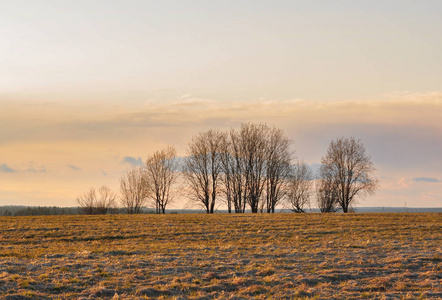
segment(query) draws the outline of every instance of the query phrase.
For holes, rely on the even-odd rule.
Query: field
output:
[[[0,217],[0,299],[89,299],[93,298],[130,299],[163,298],[168,299],[281,299],[331,299],[359,298],[378,299],[442,299],[442,213],[416,214],[266,214],[250,215],[134,215],[35,217]]]

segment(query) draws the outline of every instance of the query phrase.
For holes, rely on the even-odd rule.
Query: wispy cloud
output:
[[[83,170],[79,167],[74,165],[68,165],[66,166],[72,170],[77,171]]]
[[[437,183],[442,182],[439,179],[430,177],[419,177],[411,179],[415,182],[420,182],[433,183]]]
[[[21,140],[60,140],[64,139],[91,140],[113,138],[118,135],[126,135],[130,128],[147,128],[218,125],[225,126],[252,121],[275,123],[289,123],[306,128],[317,128],[326,124],[336,126],[348,126],[349,124],[398,127],[406,125],[435,131],[442,128],[440,120],[442,112],[442,93],[415,94],[403,93],[381,96],[377,99],[361,101],[310,101],[299,99],[280,101],[261,99],[239,102],[217,101],[187,95],[179,96],[171,101],[150,100],[136,107],[108,106],[98,111],[92,110],[86,103],[73,107],[60,104],[45,110],[38,107],[29,107],[24,113],[17,104],[11,104],[5,109],[0,111],[0,116],[8,126],[0,127],[0,133],[4,137],[3,142]],[[13,112],[20,113],[20,117]]]
[[[17,171],[13,169],[6,164],[1,164],[0,167],[0,172],[3,173],[12,173],[17,172]]]
[[[143,161],[142,161],[141,157],[135,158],[136,157],[126,156],[122,159],[122,163],[126,163],[131,164],[135,166],[139,166],[143,165]]]
[[[137,111],[119,113],[114,116],[113,121],[134,126],[161,126],[168,125],[173,126],[209,122],[214,119],[229,123],[244,122],[256,120],[275,121],[288,121],[309,126],[313,125],[317,126],[328,123],[341,124],[350,124],[354,123],[374,125],[378,124],[395,125],[409,124],[410,118],[414,120],[413,124],[418,127],[428,125],[442,127],[435,122],[441,113],[442,105],[442,93],[432,93],[428,94],[399,94],[383,96],[378,99],[362,101],[310,101],[299,99],[279,101],[260,99],[254,101],[232,102],[213,101],[206,99],[201,99],[187,95],[181,97],[175,101],[168,102],[150,101],[148,106]],[[427,116],[425,118],[418,118],[418,114]]]
[[[35,173],[45,173],[47,172],[46,168],[43,167],[38,169],[32,167],[25,170],[28,172]]]

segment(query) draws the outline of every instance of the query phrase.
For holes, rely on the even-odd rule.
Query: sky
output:
[[[70,1],[48,0],[4,0],[0,5],[0,205],[75,206],[77,196],[92,187],[107,185],[117,191],[121,175],[133,164],[138,164],[155,151],[170,145],[176,148],[179,156],[185,156],[188,143],[195,134],[213,128],[222,130],[239,127],[244,122],[264,123],[283,129],[292,140],[296,156],[314,167],[318,165],[332,139],[353,136],[362,141],[376,168],[381,187],[374,196],[360,200],[357,206],[404,207],[442,207],[442,1],[385,0],[381,1],[283,1],[279,0],[193,1],[84,0]],[[181,208],[184,202],[178,201],[170,208]]]

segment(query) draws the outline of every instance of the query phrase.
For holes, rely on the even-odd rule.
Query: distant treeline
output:
[[[81,208],[77,207],[57,207],[55,206],[49,207],[12,206],[0,206],[0,216],[35,216],[58,215],[73,215],[84,214]],[[355,212],[362,213],[402,213],[406,212],[411,213],[442,213],[442,208],[417,208],[395,207],[360,207],[355,209]],[[176,209],[178,210],[171,211],[170,214],[186,214],[205,213],[205,211],[201,209]],[[127,214],[126,210],[122,208],[118,208],[109,212],[109,214]],[[146,214],[153,214],[155,213],[154,209],[143,208],[141,213]],[[307,209],[306,212],[311,213],[319,213],[320,209]],[[285,209],[277,209],[276,212],[282,213],[292,211]],[[216,213],[228,213],[228,210],[217,210]],[[246,212],[250,213],[252,211],[248,210]]]
[[[50,207],[42,206],[0,206],[0,216],[34,216],[57,215],[74,215],[83,214],[82,208],[76,207],[58,207],[54,206]],[[125,209],[121,208],[117,208],[107,213],[114,214],[124,214],[126,213]],[[156,213],[151,209],[144,209],[140,212],[147,214],[152,213]]]
[[[2,206],[0,209],[0,215],[5,216],[27,216],[50,215],[73,215],[81,213],[78,207],[63,208],[54,206],[50,207],[40,206],[35,207],[25,206]]]

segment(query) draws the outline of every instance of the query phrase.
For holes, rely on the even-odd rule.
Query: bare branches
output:
[[[229,214],[232,210],[232,204],[236,213],[244,213],[246,205],[247,194],[246,183],[244,159],[243,160],[241,137],[233,128],[228,133],[224,135],[221,150],[221,160],[223,173],[222,177],[225,195],[225,200],[228,206]]]
[[[147,190],[147,197],[151,199],[155,204],[157,214],[162,213],[164,215],[167,204],[173,200],[173,192],[172,187],[177,180],[178,176],[178,163],[176,157],[176,150],[172,147],[168,147],[154,153],[147,158],[145,168],[145,178]]]
[[[99,197],[96,203],[97,203],[96,207],[99,214],[105,214],[111,209],[115,208],[116,202],[117,194],[113,192],[110,188],[106,186],[101,186],[98,191]]]
[[[293,155],[290,151],[291,141],[287,136],[285,136],[282,130],[273,127],[268,134],[266,166],[266,206],[267,212],[275,213],[275,207],[285,195],[287,191],[287,182],[290,177],[292,171],[291,166]]]
[[[310,200],[312,185],[313,177],[312,170],[303,161],[298,161],[293,167],[291,178],[288,184],[287,190],[287,201],[290,207],[293,212],[300,213],[305,212],[305,208],[310,204]]]
[[[185,159],[183,170],[184,177],[190,189],[189,195],[193,201],[202,205],[207,213],[213,213],[215,209],[216,199],[220,192],[220,188],[222,167],[221,159],[222,143],[225,139],[224,134],[216,130],[209,130],[194,137],[189,144],[188,155]]]
[[[141,212],[142,207],[146,204],[148,193],[148,188],[147,183],[144,177],[144,171],[142,167],[132,167],[126,171],[126,172],[120,180],[120,202],[129,214],[136,214]]]
[[[357,196],[362,197],[368,195],[372,195],[375,191],[378,185],[378,181],[373,175],[375,169],[370,157],[365,154],[365,148],[361,141],[353,138],[340,138],[331,142],[326,155],[321,161],[322,165],[320,171],[322,181],[332,187],[334,196],[337,202],[344,212],[348,212],[351,205],[355,203]]]
[[[79,205],[80,205],[81,209],[84,214],[94,214],[96,198],[96,193],[94,188],[90,188],[90,190],[82,195],[78,196],[76,200]]]
[[[222,177],[223,189],[229,212],[231,212],[233,206],[236,213],[244,213],[247,203],[253,213],[258,212],[260,203],[262,209],[265,204],[267,212],[274,212],[275,208],[278,203],[285,195],[285,185],[290,175],[292,155],[290,151],[291,141],[284,134],[282,130],[274,128],[270,128],[264,124],[255,124],[250,123],[242,125],[238,131],[232,129],[221,137],[221,155]]]
[[[243,165],[242,170],[244,174],[246,193],[247,191],[246,199],[251,209],[252,213],[257,213],[262,194],[266,183],[266,164],[268,144],[267,135],[268,137],[269,128],[263,124],[256,124],[249,123],[245,124],[242,124],[240,131],[238,132],[241,145],[241,161]]]
[[[323,177],[316,180],[315,184],[316,190],[316,199],[318,207],[322,213],[335,212],[337,211],[337,208],[338,190],[335,183],[332,178]]]
[[[98,197],[96,191],[93,187],[87,192],[77,197],[77,202],[80,206],[83,213],[92,215],[93,214],[105,214],[112,208],[114,208],[115,204],[116,195],[111,189],[106,186],[101,186],[98,191]]]

